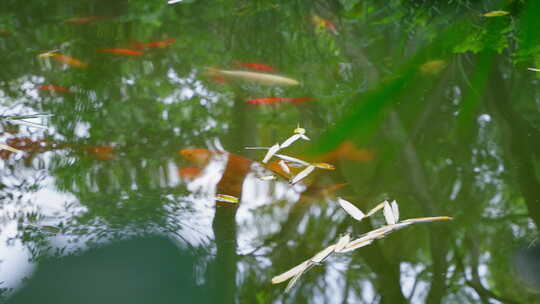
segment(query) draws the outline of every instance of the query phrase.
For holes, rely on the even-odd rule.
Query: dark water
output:
[[[540,66],[540,4],[533,1],[354,1],[184,1],[169,5],[164,1],[2,1],[0,10],[0,143],[19,149],[20,153],[0,152],[0,295],[7,297],[44,257],[67,255],[118,239],[151,234],[167,235],[178,247],[197,256],[193,280],[202,283],[211,272],[223,283],[211,292],[227,303],[536,303],[539,284],[537,227],[540,223],[540,106],[538,74],[526,68]],[[386,224],[382,212],[358,223],[337,204],[338,195],[366,212],[384,200],[397,200],[401,219],[450,215],[454,220],[415,224],[349,253],[333,253],[326,261],[304,273],[288,294],[284,293],[287,283],[272,285],[271,278],[310,258],[349,232],[353,238]],[[336,170],[315,169],[306,179],[292,186],[282,173],[274,180],[263,180],[272,173],[250,160],[261,161],[267,151],[243,149],[248,147],[269,147],[290,137],[298,126],[305,128],[309,141],[301,139],[279,152],[311,162],[331,163]],[[219,193],[241,198],[239,204],[215,201]],[[261,74],[281,75],[300,85],[287,85]],[[482,14],[496,10],[508,11],[506,16],[486,17]],[[294,98],[290,100],[259,100],[272,97]],[[272,169],[280,168],[274,156]]]

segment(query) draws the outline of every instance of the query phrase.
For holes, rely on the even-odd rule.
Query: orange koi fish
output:
[[[109,48],[105,49],[99,49],[96,51],[101,52],[109,53],[122,56],[139,56],[143,55],[143,52],[141,51],[129,49],[117,48]]]
[[[55,59],[57,61],[61,63],[64,63],[72,67],[81,68],[87,68],[88,64],[79,60],[78,59],[63,55],[53,52],[46,52],[48,53],[43,53],[37,56],[42,57],[51,57]]]
[[[245,67],[253,70],[266,71],[275,71],[275,68],[266,64],[254,63],[236,62],[235,65]]]
[[[61,87],[54,85],[50,84],[48,85],[41,85],[37,88],[41,91],[48,92],[69,93],[73,93],[73,92],[66,88]]]
[[[91,146],[87,147],[84,147],[83,150],[85,151],[91,156],[96,159],[105,161],[114,160],[116,157],[113,150],[115,148],[111,146]]]
[[[97,20],[102,19],[105,17],[95,16],[87,16],[89,17],[84,17],[72,18],[65,21],[64,21],[65,23],[76,24],[82,24],[91,22]]]
[[[353,142],[349,141],[343,141],[337,148],[332,151],[325,154],[319,157],[320,161],[325,162],[334,163],[338,160],[345,160],[363,162],[368,162],[373,160],[374,156],[372,152],[357,148]]]
[[[317,28],[323,28],[331,32],[332,34],[337,35],[339,34],[335,25],[332,21],[322,18],[316,15],[313,15],[312,18],[313,23],[314,23]]]
[[[163,48],[168,46],[172,44],[177,40],[174,39],[167,39],[160,41],[156,41],[144,43],[134,41],[130,43],[131,46],[136,49],[142,49],[159,48]]]
[[[201,174],[202,170],[202,168],[198,167],[188,167],[186,168],[182,168],[178,169],[178,172],[180,176],[184,179],[188,180],[192,180],[196,178]]]
[[[265,98],[251,99],[246,101],[247,104],[255,104],[260,105],[269,104],[273,104],[285,102],[289,102],[293,104],[301,104],[305,102],[306,101],[314,99],[310,97],[299,97],[295,98],[281,97],[267,97]]]

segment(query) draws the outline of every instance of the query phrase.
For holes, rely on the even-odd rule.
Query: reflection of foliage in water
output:
[[[407,299],[430,302],[470,302],[513,299],[517,302],[532,302],[533,295],[525,291],[513,276],[509,258],[516,246],[532,241],[540,221],[538,175],[538,93],[536,75],[524,69],[539,65],[538,3],[515,0],[508,5],[509,16],[485,18],[482,13],[500,8],[497,1],[460,1],[456,3],[417,1],[253,1],[243,4],[230,1],[203,3],[199,1],[171,6],[149,1],[99,1],[87,6],[59,1],[21,5],[8,0],[0,24],[13,34],[1,38],[0,100],[18,101],[40,113],[52,113],[50,139],[67,143],[71,147],[37,157],[23,169],[37,171],[47,168],[58,190],[73,194],[77,212],[66,218],[64,233],[97,242],[129,232],[142,233],[148,230],[176,232],[169,216],[189,209],[189,204],[180,198],[188,192],[172,185],[171,164],[184,162],[177,157],[178,148],[204,146],[215,138],[221,138],[226,149],[237,152],[243,144],[269,146],[288,135],[299,120],[314,138],[321,138],[313,151],[331,150],[344,137],[376,150],[376,160],[366,165],[342,160],[336,173],[322,178],[335,183],[349,182],[343,195],[367,202],[393,197],[399,198],[404,216],[450,214],[457,219],[450,227],[414,228],[348,257],[331,258],[329,267],[313,269],[286,300],[292,302],[333,302],[364,297],[365,290],[375,289],[379,302],[396,303]],[[331,200],[316,199],[286,208],[257,208],[253,214],[279,226],[261,230],[259,251],[238,257],[238,296],[242,302],[270,302],[285,299],[280,289],[268,286],[271,277],[336,239],[350,224]],[[205,66],[228,67],[235,61],[262,62],[278,67],[279,73],[302,80],[304,86],[291,88],[265,88],[246,84],[224,85],[214,83],[202,73]],[[126,46],[131,40],[148,41],[174,37],[177,42],[166,48],[147,51],[143,58],[124,59],[95,53],[96,48]],[[57,48],[90,64],[89,70],[64,69],[35,57],[38,53]],[[304,105],[284,105],[277,107],[244,107],[245,99],[268,96],[314,96],[315,100]],[[36,255],[46,250],[51,236],[39,230],[23,228],[17,236],[37,249]],[[75,89],[75,95],[39,94],[39,98],[28,98],[37,85],[51,82]],[[114,145],[115,160],[101,162],[77,147]],[[74,27],[61,22],[74,16],[99,15],[114,17]],[[335,22],[338,35],[313,27],[311,13]],[[1,206],[16,206],[17,211],[40,206],[38,201],[1,200]],[[2,194],[32,193],[34,189],[5,187]],[[353,225],[356,234],[371,230],[371,222]],[[445,64],[432,71],[424,64],[438,60]],[[4,186],[15,172],[7,170],[0,183]],[[417,287],[401,287],[405,276]],[[329,284],[337,271],[343,279]]]

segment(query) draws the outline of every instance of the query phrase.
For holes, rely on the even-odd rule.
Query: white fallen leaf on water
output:
[[[336,244],[334,244],[329,246],[311,258],[310,260],[315,263],[319,263],[323,261],[325,259],[332,253],[333,253],[336,246]]]
[[[14,148],[7,145],[1,144],[0,145],[0,150],[5,150],[16,153],[22,152],[19,150]]]
[[[335,245],[334,251],[336,252],[340,252],[349,244],[350,240],[350,235],[351,234],[347,233],[341,237]]]
[[[528,68],[529,71],[538,72],[540,72],[540,69],[536,68]]]
[[[388,202],[386,200],[384,203],[384,207],[383,212],[386,222],[388,225],[392,225],[396,223],[396,220],[393,213],[392,208]]]
[[[304,262],[277,276],[273,277],[271,283],[276,284],[283,282],[304,271],[307,267],[310,262],[309,259],[308,261],[304,261]]]
[[[399,220],[399,208],[397,203],[394,199],[391,203],[392,211],[396,224]]]
[[[229,195],[221,194],[217,194],[215,198],[216,201],[231,203],[235,203],[235,204],[239,202],[239,200],[237,197]]]
[[[184,1],[182,0],[170,0],[166,3],[171,4],[173,4]]]
[[[305,135],[304,134],[300,134],[300,138],[301,138],[308,141],[311,139],[309,138]]]
[[[301,160],[300,159],[285,155],[281,154],[275,154],[275,156],[281,159],[292,163],[296,163],[301,165],[304,166],[309,166],[310,164],[308,162]]]
[[[338,202],[343,209],[351,216],[355,219],[359,221],[360,221],[365,217],[366,217],[364,213],[361,210],[351,203],[339,197],[338,198]]]
[[[284,160],[280,160],[278,163],[281,168],[285,173],[290,174],[291,174],[291,172],[289,168],[285,162]]]
[[[294,184],[300,181],[309,175],[315,168],[315,166],[310,165],[307,167],[302,171],[297,174],[290,182],[292,184]]]
[[[293,143],[300,138],[301,138],[301,135],[297,134],[294,134],[286,140],[280,145],[280,148],[285,148],[289,146]]]
[[[269,149],[262,162],[263,163],[267,163],[272,157],[276,152],[280,150],[280,146],[279,143],[277,143]]]

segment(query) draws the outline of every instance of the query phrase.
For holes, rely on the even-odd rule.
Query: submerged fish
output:
[[[323,28],[331,32],[332,34],[337,35],[339,34],[335,25],[332,21],[322,18],[321,17],[317,15],[313,15],[312,18],[313,23],[314,23],[317,28]]]
[[[202,172],[202,168],[198,167],[188,167],[186,168],[182,168],[178,169],[178,172],[180,176],[184,179],[191,180],[197,178]]]
[[[55,52],[48,52],[37,55],[40,57],[51,57],[55,59],[57,61],[61,63],[64,63],[72,67],[81,68],[87,68],[88,64],[78,59],[60,54]]]
[[[237,62],[236,62],[235,65],[245,67],[254,70],[264,71],[268,71],[270,72],[275,71],[275,68],[266,64],[256,63]]]
[[[48,92],[69,93],[74,93],[69,90],[69,89],[61,87],[54,85],[51,84],[47,85],[41,85],[37,88],[41,91]]]
[[[278,104],[284,102],[289,102],[293,104],[301,104],[306,101],[314,99],[310,97],[298,97],[294,98],[286,97],[268,97],[264,98],[250,99],[245,102],[248,104],[267,105],[274,104]]]
[[[349,141],[343,141],[336,149],[316,158],[322,162],[334,163],[338,160],[345,160],[363,162],[367,162],[373,160],[374,156],[372,152],[357,148],[353,142]]]
[[[96,159],[105,161],[114,160],[116,157],[113,146],[91,146],[87,147],[84,147],[83,150],[85,151],[91,156]]]
[[[139,56],[143,55],[143,52],[141,51],[129,49],[119,48],[108,48],[104,49],[99,49],[96,51],[100,52],[109,53],[122,56]]]
[[[78,24],[82,24],[91,22],[97,20],[102,19],[105,17],[95,16],[90,16],[86,17],[78,17],[69,19],[65,21],[65,23]]]
[[[147,42],[145,43],[134,41],[130,43],[131,46],[136,49],[140,49],[159,48],[163,48],[172,44],[177,40],[173,39],[164,39],[166,40]]]
[[[229,78],[239,80],[254,82],[262,85],[266,85],[270,86],[275,85],[284,85],[291,86],[300,84],[300,82],[294,79],[282,76],[277,75],[254,72],[238,70],[222,70],[214,68],[205,68],[210,76],[216,75],[220,75]]]

